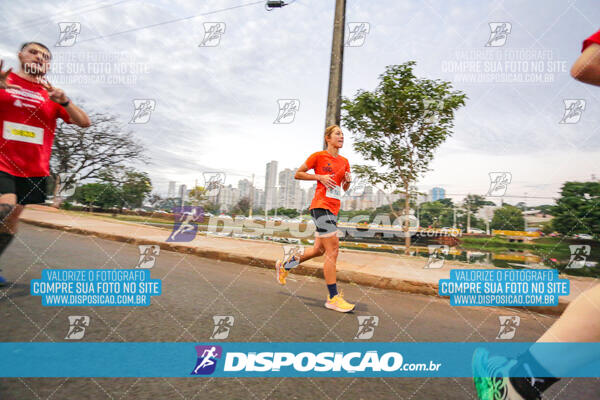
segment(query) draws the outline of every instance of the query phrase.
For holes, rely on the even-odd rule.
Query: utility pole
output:
[[[453,228],[456,228],[456,207],[454,207],[453,210]]]
[[[344,40],[345,18],[346,0],[336,0],[334,19],[334,24],[330,67],[330,73],[328,94],[325,127],[336,124],[340,125],[341,95],[343,62]],[[325,140],[323,142],[323,148],[326,149],[327,147]]]
[[[198,204],[198,193],[197,189],[198,185],[198,180],[196,179],[195,178],[195,182],[193,190],[194,192],[194,202],[194,206],[197,206]]]
[[[253,173],[252,175],[252,181],[250,189],[250,199],[249,216],[250,220],[252,217],[253,209],[254,191],[254,179],[255,175]]]
[[[527,209],[527,203],[526,205],[527,197],[527,192],[525,192],[524,204],[523,211],[526,211]],[[527,222],[526,216],[522,216],[524,217],[524,230],[526,231],[528,227]]]

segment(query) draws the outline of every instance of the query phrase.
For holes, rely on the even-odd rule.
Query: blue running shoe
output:
[[[488,351],[479,347],[474,353],[472,361],[472,369],[476,391],[480,400],[541,400],[540,396],[529,398],[524,397],[518,393],[512,384],[509,378],[509,371],[518,361],[499,356],[490,357]]]

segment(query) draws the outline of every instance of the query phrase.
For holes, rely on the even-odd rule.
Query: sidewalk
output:
[[[22,214],[22,221],[34,225],[94,236],[106,239],[136,244],[159,244],[161,249],[192,254],[219,260],[274,269],[275,261],[283,255],[283,245],[266,241],[198,235],[193,241],[182,243],[166,243],[170,230],[127,222],[105,220],[101,218],[73,215],[53,208],[42,206],[28,206]],[[446,260],[442,269],[424,269],[426,258],[356,250],[340,249],[337,266],[337,277],[339,281],[427,295],[437,295],[439,279],[448,279],[450,270],[455,268],[468,269],[487,268],[491,267]],[[591,278],[584,278],[561,275],[561,278],[570,278],[571,295],[560,298],[559,307],[529,307],[533,311],[556,315],[562,313],[567,304],[583,291],[595,285],[598,280]],[[306,262],[293,270],[293,273],[323,277],[323,256]]]

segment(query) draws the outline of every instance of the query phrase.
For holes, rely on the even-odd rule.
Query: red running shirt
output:
[[[582,48],[582,52],[589,46],[593,43],[600,44],[600,30],[598,31],[585,40],[584,40]]]
[[[314,197],[310,205],[310,209],[317,208],[322,208],[327,209],[337,216],[340,208],[342,191],[341,184],[345,176],[345,172],[350,172],[350,168],[348,160],[340,155],[333,157],[328,151],[324,150],[319,152],[314,153],[307,159],[305,163],[309,170],[314,168],[315,174],[322,175],[333,175],[333,179],[337,185],[335,189],[327,189],[321,182],[317,182],[317,186]]]
[[[22,89],[0,89],[0,120],[1,124],[0,151],[0,170],[19,177],[40,177],[49,175],[49,164],[55,132],[57,118],[61,118],[64,122],[71,123],[68,113],[63,107],[51,100],[45,88],[41,85],[24,79],[13,73],[6,78],[8,83],[19,85]]]

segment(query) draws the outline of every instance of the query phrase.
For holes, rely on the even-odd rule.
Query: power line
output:
[[[4,33],[9,32],[15,30],[19,28],[27,28],[46,23],[47,20],[56,18],[61,17],[69,16],[77,14],[83,14],[98,10],[112,7],[132,0],[121,0],[114,3],[109,4],[105,4],[101,6],[92,9],[84,10],[85,8],[99,4],[98,2],[87,5],[65,14],[55,14],[51,16],[42,17],[23,22],[6,28],[0,31],[0,33]]]
[[[532,196],[523,196],[513,195],[493,196],[484,195],[481,197],[490,197],[505,198],[503,197],[512,198],[523,198],[528,199],[526,198],[537,199],[555,199],[555,197]],[[464,194],[446,193],[446,196],[467,196],[468,194]],[[473,194],[474,193],[469,193],[469,194]]]
[[[231,10],[244,7],[263,3],[263,0],[231,7],[229,7],[212,11],[191,16],[165,21],[158,23],[139,27],[106,35],[103,35],[82,40],[79,40],[78,43],[80,43],[99,39],[113,37],[119,35],[133,32],[160,26],[191,19],[196,18],[201,16],[205,16],[217,13]]]

